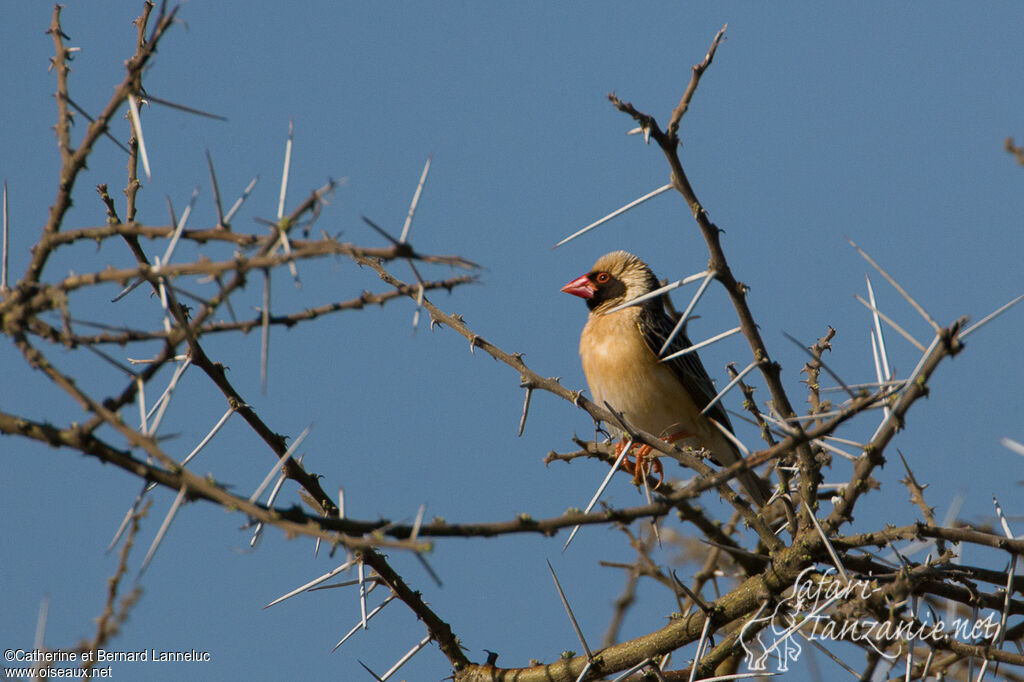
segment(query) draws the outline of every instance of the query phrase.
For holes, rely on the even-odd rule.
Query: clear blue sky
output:
[[[586,309],[557,289],[607,251],[624,247],[646,258],[662,277],[678,278],[704,269],[706,249],[681,199],[668,194],[556,251],[555,241],[669,180],[660,151],[625,133],[633,124],[605,100],[611,90],[664,123],[717,30],[728,21],[728,34],[682,125],[682,157],[696,191],[720,228],[734,274],[752,288],[749,300],[796,404],[803,404],[802,355],[781,332],[812,343],[830,324],[838,330],[830,363],[849,382],[873,380],[868,312],[855,301],[869,269],[843,236],[863,245],[944,325],[963,314],[977,319],[1024,291],[1024,172],[1001,147],[1007,135],[1024,144],[1023,6],[1015,4],[786,3],[520,4],[214,3],[195,0],[186,4],[145,78],[149,93],[228,117],[226,124],[156,107],[144,115],[153,176],[142,193],[141,221],[166,224],[165,195],[180,209],[200,186],[193,225],[215,223],[203,149],[214,157],[222,193],[233,200],[255,174],[262,178],[237,223],[274,215],[289,119],[296,125],[288,207],[331,177],[346,179],[317,226],[362,245],[384,245],[359,217],[399,230],[425,159],[434,161],[410,240],[420,251],[460,254],[484,265],[480,284],[432,297],[444,309],[462,314],[475,331],[570,387],[585,386],[575,347]],[[484,357],[449,330],[411,332],[412,303],[403,299],[380,310],[344,313],[288,331],[273,330],[269,394],[259,393],[259,335],[218,339],[207,348],[229,362],[235,383],[273,429],[293,437],[314,423],[302,451],[329,491],[343,484],[351,517],[411,519],[420,505],[450,521],[506,520],[521,512],[544,518],[585,504],[606,470],[593,463],[541,464],[548,450],[572,450],[571,436],[592,434],[587,415],[548,395],[535,396],[525,436],[515,439],[523,395],[515,372]],[[340,563],[272,530],[252,553],[240,517],[198,503],[183,509],[142,582],[145,592],[113,649],[208,649],[212,663],[114,668],[114,679],[279,679],[298,676],[366,680],[357,658],[381,673],[425,634],[410,612],[396,602],[335,654],[330,648],[360,617],[354,590],[317,591],[264,611],[263,604]],[[117,558],[103,552],[140,482],[93,460],[3,437],[0,523],[0,648],[30,647],[40,600],[49,595],[48,646],[68,646],[90,635]],[[413,558],[391,552],[394,563],[452,626],[476,661],[497,649],[505,666],[555,660],[564,648],[579,649],[543,562],[551,558],[591,642],[600,641],[623,576],[596,563],[633,559],[621,533],[592,527],[562,556],[564,536],[440,541],[429,561],[445,582],[439,590]],[[998,444],[1002,436],[1024,441],[1020,411],[1024,309],[1016,309],[970,338],[964,353],[939,369],[929,400],[914,409],[900,446],[941,517],[961,489],[968,495],[961,515],[977,521],[992,516],[992,494],[1018,515],[1023,460]],[[55,77],[48,73],[50,3],[22,1],[0,8],[0,176],[9,186],[13,273],[19,277],[56,191]],[[71,95],[90,112],[105,104],[134,46],[133,20],[142,3],[70,2],[62,25],[76,47]],[[286,274],[275,282],[275,313],[385,288],[374,274],[343,261],[325,261],[302,267],[304,289],[296,294]],[[15,348],[0,344],[0,409],[67,422],[83,417],[70,401],[22,367]],[[238,421],[193,466],[243,491],[254,490],[273,460]],[[165,427],[172,453],[186,454],[224,410],[223,401],[197,376],[187,376]],[[105,181],[120,201],[126,156],[104,141],[83,176],[66,227],[103,224],[104,212],[91,187]],[[858,527],[915,520],[895,452],[879,476],[885,491],[859,508]],[[660,627],[674,605],[654,588],[643,590],[623,634],[636,635]],[[705,338],[735,325],[725,298],[714,290],[700,305],[691,336]],[[927,343],[928,327],[879,276],[872,277],[881,308]],[[450,673],[443,655],[431,645],[397,677],[437,681]],[[130,254],[114,246],[51,264],[54,273],[126,262]],[[746,343],[736,336],[703,354],[710,373],[721,379],[726,361],[750,362]],[[136,568],[174,496],[159,490],[132,559]],[[889,331],[890,361],[904,377],[916,364],[917,351]],[[155,305],[139,290],[134,299],[143,326],[159,324]],[[620,507],[640,501],[624,478],[605,497]],[[119,385],[97,368],[92,389]],[[55,361],[71,364],[78,356],[50,348]],[[847,480],[850,469],[840,462],[829,481]],[[241,308],[259,305],[255,286]],[[112,316],[102,301],[90,314]],[[281,498],[298,501],[294,485]]]

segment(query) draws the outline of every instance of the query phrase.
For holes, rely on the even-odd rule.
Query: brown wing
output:
[[[696,352],[691,352],[663,363],[672,371],[693,398],[698,407],[702,409],[718,394],[710,377]],[[643,307],[639,320],[641,332],[648,347],[657,355],[674,328],[674,322],[661,310],[659,302],[658,307]],[[721,402],[717,402],[706,414],[720,423],[731,431],[732,427],[726,411]],[[670,355],[692,345],[682,329],[676,335],[664,356]]]
[[[698,407],[702,409],[718,394],[713,383],[696,352],[691,352],[663,363],[668,366],[693,398]],[[653,306],[643,308],[640,317],[640,327],[645,343],[656,355],[672,332],[675,325],[658,304],[657,309]],[[752,471],[738,473],[738,479],[758,506],[763,506],[771,496],[771,489]],[[719,401],[705,413],[732,432],[732,427],[724,406]],[[665,357],[692,345],[682,329],[666,350]],[[716,452],[713,458],[721,464],[725,465],[737,460],[742,456],[732,443],[727,443],[731,453]]]

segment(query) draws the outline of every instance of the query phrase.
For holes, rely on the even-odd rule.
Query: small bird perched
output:
[[[732,428],[727,413],[719,401],[704,416],[700,413],[716,395],[716,389],[695,351],[663,363],[658,354],[675,325],[665,311],[660,296],[609,314],[616,306],[659,288],[659,282],[647,264],[636,256],[624,251],[614,251],[599,258],[590,271],[565,285],[561,291],[584,298],[591,313],[581,335],[580,347],[583,369],[594,400],[599,405],[607,403],[623,416],[630,425],[668,440],[708,449],[716,462],[728,466],[742,457],[731,441],[710,421],[709,417],[731,432]],[[768,500],[767,485],[752,472],[746,471],[737,477],[759,507]],[[669,345],[666,356],[692,345],[681,330]]]

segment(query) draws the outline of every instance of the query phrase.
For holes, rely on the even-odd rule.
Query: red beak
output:
[[[596,286],[592,283],[587,275],[583,275],[562,286],[561,291],[586,299],[592,299],[596,291]]]

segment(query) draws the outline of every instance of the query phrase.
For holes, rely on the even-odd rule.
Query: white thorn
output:
[[[134,94],[128,94],[128,100],[130,113],[138,140],[138,146],[140,154],[147,180],[151,180],[151,175],[149,161],[142,130],[141,121],[137,102]]]
[[[658,195],[672,189],[672,183],[663,186],[631,202],[600,219],[581,229],[557,243],[554,248],[556,248],[574,239],[608,221],[616,217]]]

